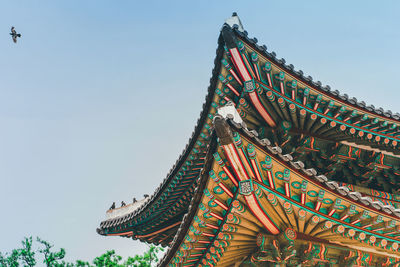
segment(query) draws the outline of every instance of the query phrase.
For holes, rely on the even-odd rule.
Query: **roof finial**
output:
[[[231,27],[235,26],[233,25],[238,25],[238,30],[242,32],[244,31],[243,25],[242,25],[241,21],[236,12],[233,12],[231,17],[225,20],[225,23],[229,25]]]

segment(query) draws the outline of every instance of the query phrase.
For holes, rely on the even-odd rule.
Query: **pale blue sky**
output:
[[[50,241],[57,246],[66,248],[69,260],[82,259],[89,260],[109,249],[114,249],[120,254],[126,256],[142,252],[145,246],[136,241],[117,237],[106,238],[96,234],[95,230],[112,201],[130,201],[133,196],[139,198],[145,193],[151,194],[163,179],[187,143],[201,110],[211,74],[219,30],[224,20],[234,11],[238,12],[246,30],[287,62],[323,83],[375,106],[398,111],[400,63],[399,1],[254,1],[144,1],[10,1],[2,0],[0,4],[0,197],[1,208],[0,233],[0,251],[7,251],[17,246],[22,238],[29,235],[39,236]],[[8,34],[11,24],[23,35],[15,45]]]

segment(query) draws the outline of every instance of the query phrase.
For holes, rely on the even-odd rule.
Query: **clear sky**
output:
[[[141,198],[144,193],[152,194],[176,160],[187,143],[199,115],[211,75],[219,31],[225,19],[234,11],[238,12],[246,30],[287,62],[323,83],[375,106],[400,112],[399,104],[400,21],[398,15],[399,1],[203,1],[96,1],[92,0],[46,1],[1,0],[0,6],[0,251],[8,251],[18,246],[24,236],[39,236],[67,250],[68,260],[82,259],[90,260],[109,249],[114,249],[123,256],[141,253],[147,246],[125,238],[99,236],[95,231],[112,202],[130,202],[132,197]],[[8,34],[13,24],[23,37],[15,45]]]

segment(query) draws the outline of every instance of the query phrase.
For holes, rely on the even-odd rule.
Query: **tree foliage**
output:
[[[37,242],[41,244],[42,248],[38,250],[44,257],[43,263],[48,267],[56,267],[67,266],[71,266],[63,261],[63,260],[65,256],[66,252],[64,248],[61,248],[58,252],[54,252],[50,250],[54,247],[48,242],[39,238],[37,238]]]
[[[122,259],[122,257],[118,255],[116,255],[114,250],[110,250],[112,251],[108,251],[102,255],[98,257],[97,257],[93,260],[93,264],[96,266],[103,267],[115,267],[124,266],[120,264],[120,262]]]
[[[22,242],[22,247],[19,251],[19,256],[22,262],[27,266],[31,267],[36,265],[35,253],[32,248],[33,244],[32,237],[28,237],[30,238],[25,238]]]
[[[160,247],[150,246],[148,250],[142,255],[137,255],[130,257],[124,261],[121,256],[116,254],[114,250],[108,251],[97,257],[90,263],[82,260],[78,260],[74,263],[70,263],[65,261],[66,250],[63,247],[58,250],[54,250],[54,246],[48,242],[39,238],[36,239],[38,249],[35,251],[33,247],[33,238],[29,237],[24,239],[21,243],[21,248],[14,249],[9,253],[0,253],[0,267],[31,267],[36,266],[38,260],[35,256],[39,255],[44,265],[48,267],[148,267],[154,265],[158,260],[158,253],[164,250]]]
[[[164,250],[160,247],[151,246],[148,251],[147,251],[142,255],[137,255],[133,257],[129,257],[126,262],[124,266],[139,267],[144,267],[151,266],[151,264],[157,262],[158,258],[157,253],[162,251]]]

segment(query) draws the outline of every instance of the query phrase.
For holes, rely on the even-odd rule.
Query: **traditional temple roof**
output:
[[[266,46],[258,46],[256,38],[248,38],[247,32],[243,30],[240,20],[235,14],[222,28],[218,41],[217,53],[205,103],[199,119],[191,138],[185,149],[167,176],[152,196],[139,206],[133,208],[122,208],[117,216],[113,216],[102,222],[97,230],[99,234],[111,236],[115,235],[133,238],[152,243],[172,246],[163,262],[168,263],[178,250],[187,231],[196,215],[197,208],[204,197],[204,189],[209,180],[208,171],[214,163],[209,154],[218,149],[212,122],[222,106],[233,106],[247,126],[242,130],[247,138],[253,138],[256,134],[260,139],[267,138],[270,143],[266,149],[279,156],[283,152],[293,168],[313,177],[328,190],[332,190],[363,205],[384,211],[389,216],[397,216],[400,199],[396,192],[400,187],[400,152],[399,148],[400,134],[400,114],[375,108],[330,88],[314,81],[310,76],[305,76],[301,70],[295,70],[292,64],[287,65],[284,59],[277,59],[275,53],[267,51]],[[315,170],[321,175],[315,177]],[[304,164],[309,169],[304,171]]]

